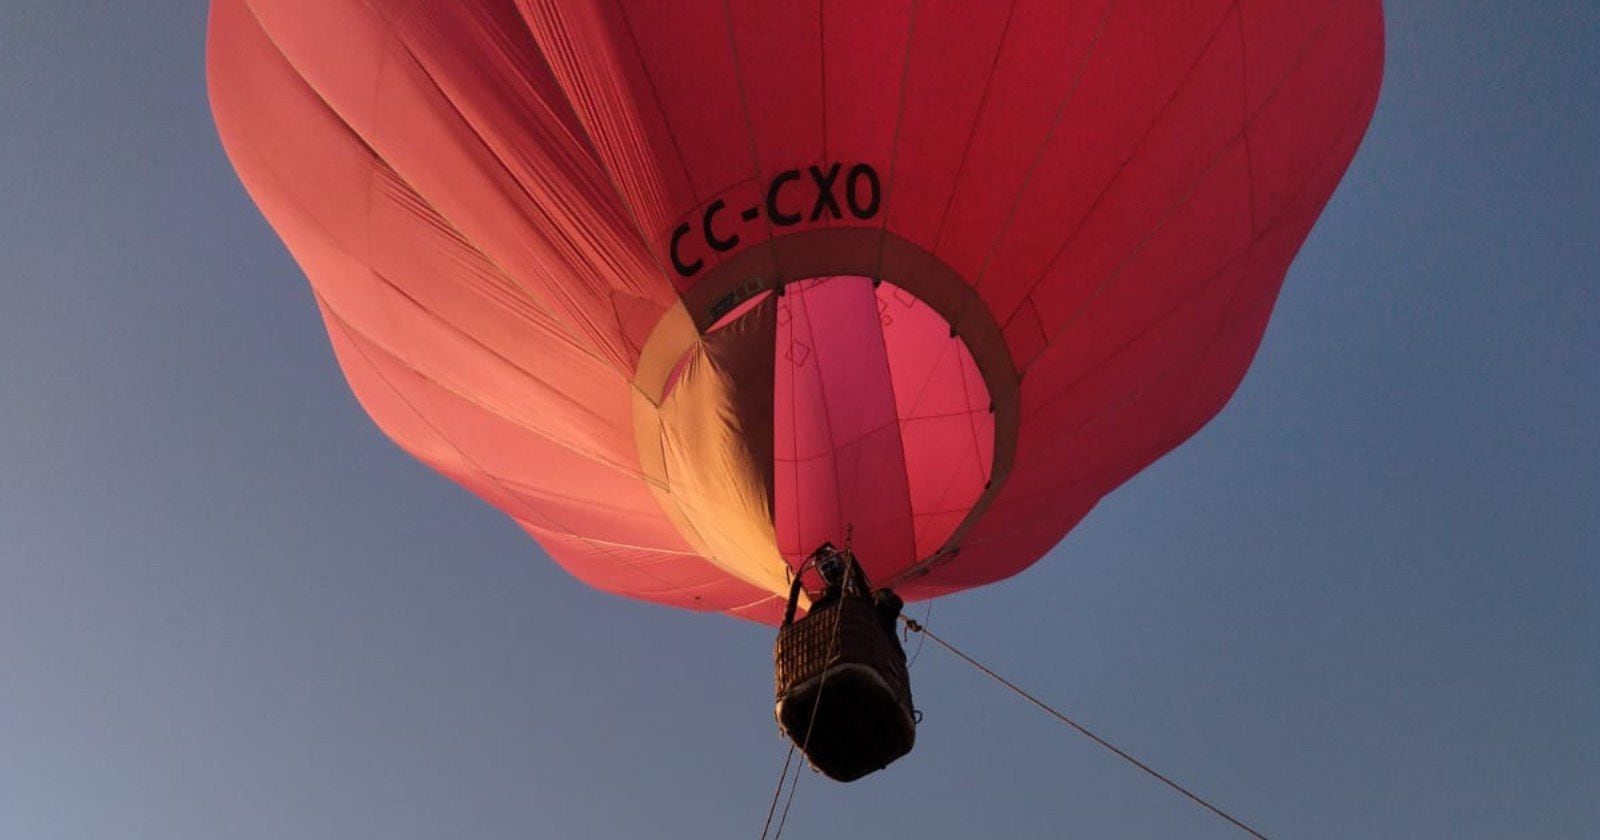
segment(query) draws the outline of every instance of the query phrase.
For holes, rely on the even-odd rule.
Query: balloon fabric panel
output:
[[[1052,549],[1099,499],[1198,430],[1228,401],[1255,354],[1285,273],[1358,146],[1376,102],[1383,64],[1382,14],[1377,1],[1197,0],[1175,3],[914,0],[820,3],[607,1],[213,0],[208,51],[210,96],[222,140],[247,189],[309,278],[336,356],[363,409],[405,451],[507,513],[574,576],[606,592],[773,623],[786,576],[819,542],[851,540],[873,580],[915,600],[984,584],[1018,573]]]

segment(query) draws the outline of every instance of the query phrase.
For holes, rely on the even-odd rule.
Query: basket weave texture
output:
[[[776,713],[783,730],[803,751],[814,768],[839,781],[849,781],[879,769],[909,751],[914,743],[913,709],[904,652],[894,634],[885,628],[870,598],[848,595],[780,629],[775,648]]]

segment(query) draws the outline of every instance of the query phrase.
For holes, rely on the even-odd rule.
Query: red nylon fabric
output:
[[[661,603],[773,622],[780,610],[770,585],[728,556],[707,556],[700,522],[669,511],[637,421],[650,343],[681,310],[703,329],[751,291],[788,283],[753,340],[775,341],[771,393],[725,392],[737,404],[769,399],[773,428],[739,427],[769,437],[771,464],[706,467],[766,471],[744,483],[768,488],[773,554],[792,561],[849,527],[872,576],[917,599],[1014,575],[1049,551],[1104,495],[1197,430],[1230,398],[1253,357],[1287,268],[1355,152],[1377,102],[1384,38],[1378,0],[1112,0],[725,2],[514,0],[214,0],[208,52],[212,107],[226,149],[248,190],[309,277],[341,366],[362,406],[399,446],[511,515],[572,574],[601,589]],[[949,296],[890,256],[897,247],[925,255],[973,296]],[[884,232],[866,248],[843,233]],[[795,275],[795,253],[824,267]]]
[[[949,324],[927,306],[888,282],[876,287],[865,277],[829,277],[789,285],[777,311],[775,413],[775,519],[781,552],[794,566],[821,543],[852,535],[855,549],[871,578],[887,580],[905,568],[905,558],[926,558],[938,550],[977,500],[989,473],[995,431],[988,392],[964,343],[949,334]]]

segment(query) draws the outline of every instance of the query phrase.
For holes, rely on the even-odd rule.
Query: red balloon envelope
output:
[[[308,274],[338,359],[360,403],[399,446],[509,514],[573,574],[597,588],[666,604],[775,621],[787,572],[820,543],[849,535],[872,581],[920,599],[1000,580],[1036,562],[1107,493],[1200,428],[1229,399],[1253,357],[1287,267],[1352,157],[1375,106],[1383,58],[1378,0],[881,1],[215,0],[210,20],[209,89],[224,144],[247,189]]]

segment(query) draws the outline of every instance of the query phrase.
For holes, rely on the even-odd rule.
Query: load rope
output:
[[[1261,833],[1185,787],[1114,745],[955,647],[913,619],[903,615],[901,619],[909,630],[921,634],[1042,710],[1068,725],[1095,743],[1252,836],[1261,840],[1268,839]]]
[[[760,837],[763,840],[767,840],[768,835],[776,809],[777,803],[782,793],[796,749],[791,740],[776,788],[772,797]],[[799,772],[797,768],[796,772],[797,776]],[[781,835],[781,825],[779,831]]]

